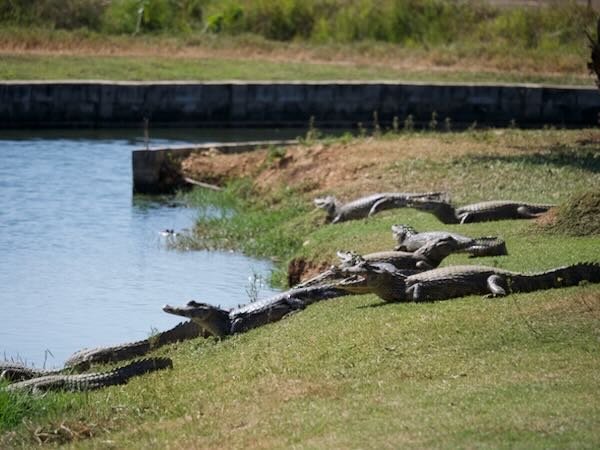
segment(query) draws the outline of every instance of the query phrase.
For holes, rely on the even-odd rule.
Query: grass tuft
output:
[[[573,195],[570,199],[558,206],[555,212],[543,220],[541,225],[543,229],[556,233],[562,233],[575,236],[581,236],[600,235],[600,190],[596,189],[580,193]]]

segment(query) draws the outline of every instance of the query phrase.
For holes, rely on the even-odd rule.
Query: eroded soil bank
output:
[[[286,186],[297,188],[308,195],[335,193],[340,200],[347,200],[366,193],[393,190],[413,191],[426,190],[451,190],[453,200],[459,202],[480,199],[466,180],[471,175],[459,167],[447,173],[437,173],[418,166],[431,160],[455,162],[462,158],[489,161],[488,168],[493,172],[493,161],[530,161],[556,169],[578,163],[577,159],[592,157],[600,148],[600,132],[595,130],[577,131],[516,131],[490,130],[480,132],[451,134],[424,133],[389,134],[379,138],[337,139],[321,142],[309,142],[284,149],[262,150],[238,154],[222,154],[214,150],[192,155],[182,162],[183,173],[197,180],[220,184],[236,178],[251,177],[258,191],[266,192]],[[564,160],[567,153],[573,153],[576,158],[575,163]],[[561,191],[551,193],[554,200],[561,199]],[[489,184],[483,178],[477,184]],[[457,181],[457,175],[464,180],[463,184]]]
[[[222,154],[214,150],[190,156],[182,164],[183,173],[195,179],[221,185],[242,178],[251,179],[255,195],[267,198],[282,190],[292,190],[301,196],[307,208],[304,218],[309,224],[298,229],[324,229],[324,211],[310,208],[315,197],[332,194],[343,202],[371,193],[387,191],[447,191],[453,203],[457,205],[486,200],[503,199],[559,204],[570,198],[573,193],[586,191],[598,186],[600,166],[600,132],[593,130],[576,131],[554,130],[527,131],[513,130],[488,130],[459,133],[404,133],[362,138],[341,138],[314,142],[308,141],[293,147],[268,149],[239,154]],[[322,236],[331,233],[330,239],[305,238],[301,249],[287,257],[288,283],[293,284],[320,271],[335,261],[335,245],[359,251],[379,251],[392,246],[388,227],[375,225],[375,221],[363,221],[363,227],[372,227],[369,238],[357,233],[344,240],[334,231],[321,231]],[[382,213],[383,222],[431,220],[428,214],[411,211],[391,211]],[[553,212],[540,221],[546,226],[557,218]]]

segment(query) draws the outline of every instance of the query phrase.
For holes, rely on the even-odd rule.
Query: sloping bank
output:
[[[189,247],[232,247],[257,256],[272,257],[280,261],[280,270],[305,271],[322,268],[335,261],[335,250],[342,249],[367,252],[391,249],[394,243],[389,230],[393,222],[411,222],[420,228],[439,229],[442,225],[426,214],[407,209],[387,212],[371,220],[332,225],[325,225],[324,212],[313,207],[312,200],[317,196],[332,194],[345,201],[371,193],[387,191],[448,191],[456,204],[492,199],[512,199],[535,202],[561,203],[572,195],[598,184],[598,134],[592,131],[539,131],[497,130],[454,134],[402,133],[360,139],[342,138],[231,155],[212,151],[191,154],[182,164],[182,172],[192,178],[228,187],[223,193],[200,190],[193,195],[200,204],[219,203],[236,212],[233,216],[217,218],[203,217],[198,223],[195,236],[182,244]],[[506,227],[506,223],[472,225],[488,230]],[[290,278],[296,281],[301,273],[290,273]]]
[[[50,393],[42,399],[21,398],[8,404],[0,391],[0,407],[20,407],[7,428],[0,428],[0,447],[28,447],[35,443],[75,441],[74,448],[114,447],[119,448],[398,448],[517,447],[521,448],[598,447],[600,413],[597,407],[600,315],[600,284],[520,294],[490,301],[475,296],[441,302],[384,304],[374,296],[350,296],[318,303],[282,321],[222,340],[199,339],[161,348],[156,354],[173,358],[174,369],[86,395]],[[528,201],[562,202],[576,192],[600,184],[600,136],[597,131],[522,131],[454,134],[407,134],[361,139],[345,139],[231,155],[210,152],[190,156],[182,165],[192,178],[228,186],[223,192],[195,190],[196,199],[202,206],[217,204],[230,210],[223,217],[201,216],[192,245],[240,248],[249,253],[277,258],[284,269],[293,257],[317,264],[333,260],[335,249],[350,248],[360,252],[387,249],[394,245],[389,227],[402,221],[422,230],[441,229],[441,224],[430,215],[408,210],[389,210],[369,220],[324,225],[322,211],[313,209],[311,198],[327,192],[345,199],[374,191],[448,189],[457,204],[489,198],[517,198]],[[527,220],[444,226],[471,235],[501,235],[507,242],[509,256],[482,258],[482,263],[516,270],[536,270],[598,258],[599,235],[572,236],[560,230],[548,233]],[[456,254],[443,262],[448,265],[467,260]],[[210,301],[198,286],[198,300]]]

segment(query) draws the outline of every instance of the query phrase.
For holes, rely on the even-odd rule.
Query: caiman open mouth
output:
[[[184,308],[173,306],[167,304],[162,307],[162,309],[164,312],[176,315],[183,316],[187,317],[186,310],[186,308]]]
[[[356,293],[365,293],[370,292],[367,285],[366,278],[360,275],[353,275],[337,282],[334,287],[345,290],[349,292]]]

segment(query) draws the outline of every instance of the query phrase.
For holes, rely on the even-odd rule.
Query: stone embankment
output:
[[[550,125],[573,127],[596,125],[600,111],[600,95],[595,87],[575,87],[523,84],[517,85],[374,82],[325,81],[321,82],[241,82],[235,81],[193,82],[25,81],[0,82],[0,128],[74,128],[141,127],[144,119],[149,119],[151,127],[306,127],[313,116],[317,127],[355,127],[360,121],[366,126],[372,125],[375,111],[381,124],[390,126],[396,117],[400,124],[410,115],[416,124],[427,124],[435,111],[440,128],[447,117],[455,125],[466,126],[475,122],[481,125],[506,126],[513,122],[522,127]]]
[[[152,128],[165,127],[298,127],[306,129],[311,121],[317,128],[375,126],[376,121],[383,127],[402,126],[406,120],[416,126],[445,127],[465,127],[475,123],[479,126],[507,126],[532,127],[548,125],[563,127],[584,127],[598,125],[600,109],[600,94],[595,87],[568,87],[564,86],[468,84],[328,81],[324,82],[242,82],[236,81],[194,82],[24,81],[0,82],[0,129],[79,128],[142,127],[146,119]],[[196,150],[186,149],[164,149],[134,152],[133,159],[134,192],[157,193],[172,190],[185,182],[177,170],[177,161]],[[257,147],[254,142],[235,150]]]

